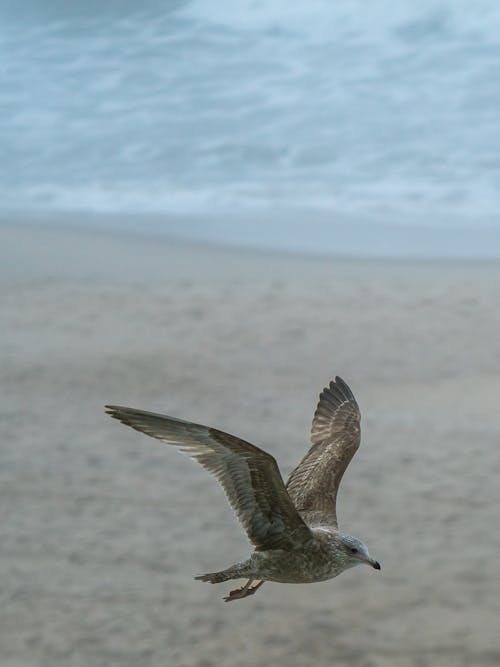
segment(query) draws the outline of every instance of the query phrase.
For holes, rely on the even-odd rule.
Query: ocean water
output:
[[[500,256],[500,5],[493,0],[401,1],[313,0],[299,4],[276,0],[168,0],[67,2],[26,0],[0,3],[0,112],[0,214],[25,216],[75,213],[87,224],[118,225],[208,239],[296,249],[377,253]]]

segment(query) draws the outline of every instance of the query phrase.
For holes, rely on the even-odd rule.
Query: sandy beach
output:
[[[0,547],[0,664],[4,667],[308,667],[497,667],[500,663],[500,530],[500,263],[370,261],[301,256],[183,243],[162,238],[43,225],[1,224],[0,229],[1,342]],[[383,565],[381,573],[358,567],[331,581],[307,586],[267,584],[252,598],[228,605],[221,600],[231,585],[210,586],[193,580],[195,574],[222,568],[249,555],[249,546],[218,485],[203,469],[169,447],[119,425],[104,414],[104,403],[130,405],[205,423],[236,434],[274,453],[285,477],[307,449],[310,423],[320,389],[337,373],[349,383],[362,409],[362,445],[344,478],[339,501],[340,528],[361,538]]]

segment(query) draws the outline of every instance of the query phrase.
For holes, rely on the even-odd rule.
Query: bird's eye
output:
[[[353,554],[354,554],[358,553],[358,549],[356,548],[350,548],[350,552]]]

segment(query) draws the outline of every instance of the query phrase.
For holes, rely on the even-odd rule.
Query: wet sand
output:
[[[3,224],[0,228],[1,343],[0,546],[0,662],[3,667],[247,667],[251,666],[422,667],[497,666],[500,662],[500,578],[498,574],[500,486],[500,264],[341,260],[227,249],[124,234]],[[382,565],[381,573],[358,567],[329,582],[307,586],[267,584],[252,598],[227,605],[221,599],[232,584],[212,586],[192,580],[194,575],[224,567],[248,555],[249,546],[219,487],[203,469],[172,449],[115,423],[104,414],[103,405],[110,402],[161,411],[237,434],[273,452],[286,476],[308,447],[308,431],[319,391],[335,373],[347,379],[363,410],[362,446],[344,478],[339,501],[340,527],[364,540]]]

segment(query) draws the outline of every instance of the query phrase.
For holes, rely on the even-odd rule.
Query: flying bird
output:
[[[212,584],[242,578],[248,580],[242,587],[231,591],[225,600],[230,601],[251,596],[266,581],[286,583],[312,583],[334,578],[347,569],[363,563],[380,570],[380,563],[371,557],[365,544],[357,538],[339,531],[336,510],[337,491],[344,473],[360,444],[360,410],[348,385],[338,375],[320,394],[311,429],[311,447],[292,473],[285,485],[274,456],[237,437],[213,428],[159,414],[122,406],[106,406],[107,413],[124,424],[159,440],[177,446],[197,461],[217,478],[254,548],[250,557],[221,571],[200,575],[195,578]]]

